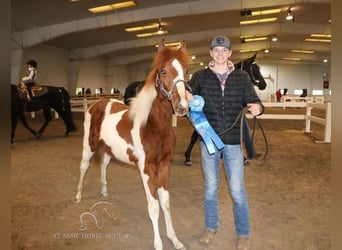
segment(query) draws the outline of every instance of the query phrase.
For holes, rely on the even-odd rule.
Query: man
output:
[[[262,104],[247,73],[239,69],[235,69],[233,64],[229,59],[232,53],[230,40],[224,36],[218,36],[212,40],[210,48],[210,55],[212,59],[207,68],[196,72],[190,81],[192,92],[188,97],[190,102],[194,95],[199,95],[203,97],[205,102],[203,111],[209,123],[213,128],[217,134],[231,127],[239,113],[247,106],[250,113],[255,116],[262,114],[264,109]],[[244,183],[244,160],[240,142],[240,123],[230,131],[219,136],[224,144],[224,148],[212,154],[209,153],[203,140],[200,141],[202,167],[204,175],[204,199],[205,221],[205,230],[199,240],[202,244],[209,244],[212,240],[219,226],[218,209],[219,163],[222,154],[225,172],[228,180],[230,193],[233,201],[233,210],[235,225],[235,230],[237,237],[236,249],[242,250],[249,250],[249,244],[250,227],[249,214],[249,208]]]

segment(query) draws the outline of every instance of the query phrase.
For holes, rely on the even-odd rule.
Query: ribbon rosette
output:
[[[190,119],[194,127],[203,140],[206,146],[209,153],[210,154],[212,154],[216,152],[216,147],[219,151],[220,150],[224,147],[224,144],[220,138],[216,133],[207,120],[202,110],[204,106],[204,101],[203,97],[198,95],[194,95],[192,100],[190,102],[189,100],[190,110]]]

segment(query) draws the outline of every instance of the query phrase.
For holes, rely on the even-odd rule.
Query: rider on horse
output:
[[[37,62],[34,60],[31,59],[26,62],[27,68],[26,74],[21,80],[21,87],[25,90],[27,99],[29,101],[31,100],[32,96],[31,88],[35,85],[35,79],[37,75]]]

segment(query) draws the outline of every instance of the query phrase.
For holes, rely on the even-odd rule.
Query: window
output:
[[[103,89],[101,88],[96,88],[95,90],[95,94],[98,95],[103,93]]]
[[[303,90],[301,89],[299,90],[294,90],[294,95],[301,95],[303,92]]]
[[[323,90],[312,90],[312,95],[323,95]]]
[[[76,89],[76,93],[74,94],[79,95],[84,95],[84,88],[80,87],[77,87]]]

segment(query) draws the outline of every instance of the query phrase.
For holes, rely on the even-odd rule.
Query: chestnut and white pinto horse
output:
[[[183,117],[188,111],[188,102],[186,98],[185,77],[189,58],[185,51],[185,42],[177,49],[165,48],[163,41],[159,47],[144,86],[137,96],[133,98],[129,107],[120,101],[112,99],[102,99],[90,106],[85,115],[82,159],[80,165],[80,177],[75,201],[80,203],[83,180],[91,158],[97,150],[103,152],[103,158],[101,164],[101,192],[103,196],[108,196],[106,177],[106,170],[111,158],[130,164],[135,164],[139,169],[146,195],[149,215],[152,222],[154,235],[154,248],[159,250],[163,249],[158,226],[159,204],[164,213],[167,235],[173,243],[175,249],[186,249],[176,236],[171,218],[168,187],[169,183],[169,170],[176,139],[172,126],[172,113]]]

